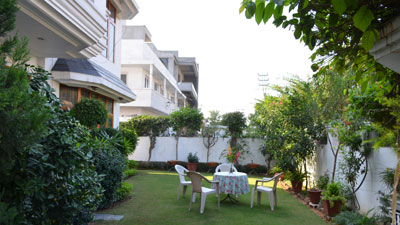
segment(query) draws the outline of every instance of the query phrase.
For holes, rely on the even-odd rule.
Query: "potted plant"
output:
[[[253,163],[253,160],[250,161],[252,162],[247,165],[252,169],[255,169],[261,165],[259,164]]]
[[[322,190],[326,190],[329,180],[329,177],[326,175],[322,175],[317,181],[316,186],[308,190],[309,195],[310,199],[310,203],[313,205],[318,205],[320,202]]]
[[[274,166],[270,171],[274,176],[282,172],[284,171],[279,167],[277,166]],[[281,174],[280,179],[282,182],[284,179],[284,174]]]
[[[301,171],[296,170],[294,171],[290,171],[288,172],[289,176],[288,178],[291,182],[293,191],[296,193],[300,193],[301,192],[304,179],[306,176],[306,174],[301,172]]]
[[[322,192],[323,197],[322,198],[323,206],[325,211],[328,215],[329,217],[333,217],[337,215],[340,211],[341,210],[341,206],[345,203],[345,197],[341,194],[342,190],[342,188],[339,182],[333,182],[329,184],[328,184],[326,190]]]
[[[195,154],[189,153],[188,158],[187,156],[188,162],[188,170],[191,171],[196,171],[197,169],[198,164],[199,160],[199,159],[196,152]]]

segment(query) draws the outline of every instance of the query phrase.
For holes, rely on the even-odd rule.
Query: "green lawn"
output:
[[[217,199],[215,195],[208,195],[207,199],[204,214],[199,214],[200,204],[198,195],[196,201],[192,206],[192,211],[188,211],[189,199],[191,188],[189,187],[184,199],[177,200],[178,178],[177,174],[173,172],[143,170],[139,170],[137,174],[126,181],[133,184],[134,189],[131,195],[132,198],[118,205],[111,209],[101,211],[101,213],[107,213],[124,215],[123,219],[117,222],[113,221],[99,221],[94,223],[95,225],[106,224],[144,225],[149,224],[159,225],[170,224],[202,224],[206,225],[221,224],[249,224],[254,225],[258,224],[269,225],[320,225],[326,223],[305,206],[300,203],[294,198],[283,190],[278,188],[278,205],[273,212],[270,209],[269,202],[267,194],[263,193],[262,203],[260,207],[256,204],[251,210],[250,205],[251,192],[245,195],[239,195],[239,203],[232,203],[228,201],[221,203],[221,208],[218,212]],[[249,182],[252,188],[257,177],[249,176]],[[205,174],[207,178],[212,179],[212,174]],[[221,199],[226,195],[222,194]]]

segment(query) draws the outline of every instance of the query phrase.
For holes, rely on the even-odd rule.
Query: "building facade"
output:
[[[55,90],[57,96],[67,105],[72,106],[83,98],[94,98],[104,102],[109,113],[109,117],[106,126],[117,127],[119,123],[120,103],[126,103],[136,100],[136,95],[120,80],[121,68],[121,46],[122,28],[124,21],[132,19],[138,12],[138,6],[134,0],[49,0],[44,1],[18,0],[20,10],[17,14],[15,29],[19,36],[26,36],[29,40],[29,46],[31,54],[30,64],[41,66],[52,74],[49,82]]]
[[[155,116],[162,115],[167,115],[180,108],[188,106],[197,108],[198,104],[198,83],[199,73],[197,64],[195,58],[183,57],[179,57],[178,51],[159,51],[151,41],[151,35],[145,26],[124,26],[122,40],[122,61],[121,78],[127,85],[137,96],[136,101],[128,103],[121,104],[120,121],[126,121],[130,118],[137,115],[151,115]]]

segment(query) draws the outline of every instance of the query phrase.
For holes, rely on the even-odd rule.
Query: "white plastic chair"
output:
[[[200,193],[200,203],[201,201],[200,209],[200,213],[203,213],[204,211],[205,204],[207,195],[212,194],[216,194],[218,199],[218,211],[220,208],[220,202],[219,185],[219,181],[210,181],[205,177],[199,173],[195,172],[188,172],[187,175],[191,180],[192,184],[192,196],[190,201],[189,210],[190,211],[191,210],[192,202],[194,202],[195,197],[196,193]],[[211,184],[215,184],[216,188],[215,189],[211,188],[202,187],[202,180],[204,180],[209,183]]]
[[[221,164],[217,166],[215,172],[229,172],[230,168],[231,168],[231,164],[229,163],[223,163],[225,164]],[[233,170],[234,172],[238,172],[236,168],[232,165]]]
[[[269,196],[271,211],[274,211],[274,206],[277,206],[277,202],[276,187],[280,177],[283,173],[284,172],[280,173],[271,178],[264,178],[261,180],[256,180],[256,182],[255,186],[252,190],[251,197],[251,208],[253,208],[254,194],[255,191],[257,191],[257,202],[259,206],[261,203],[261,193],[264,192],[269,194]],[[264,183],[271,182],[269,181],[274,181],[273,187],[272,188],[270,187],[263,186]],[[258,183],[262,183],[261,184],[259,187]]]
[[[177,201],[178,200],[180,199],[180,192],[183,186],[183,190],[182,197],[184,198],[186,192],[187,186],[189,186],[191,185],[191,181],[186,181],[185,178],[185,171],[187,174],[188,170],[182,166],[178,165],[175,165],[175,169],[177,172],[179,176],[179,182],[180,180],[178,191]]]

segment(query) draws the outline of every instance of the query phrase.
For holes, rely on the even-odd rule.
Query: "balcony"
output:
[[[25,36],[29,38],[31,53],[35,56],[42,57],[65,58],[90,58],[99,55],[105,47],[105,35],[107,27],[106,18],[106,8],[95,4],[90,1],[69,1],[49,0],[43,1],[23,0],[19,0],[18,5],[20,9],[17,15],[16,26],[16,30],[20,36]]]
[[[136,96],[136,101],[124,104],[121,104],[121,107],[129,107],[146,108],[150,110],[158,112],[160,114],[167,115],[179,108],[177,104],[174,103],[156,91],[149,89],[145,88],[147,89],[134,89],[133,91],[135,92]]]

